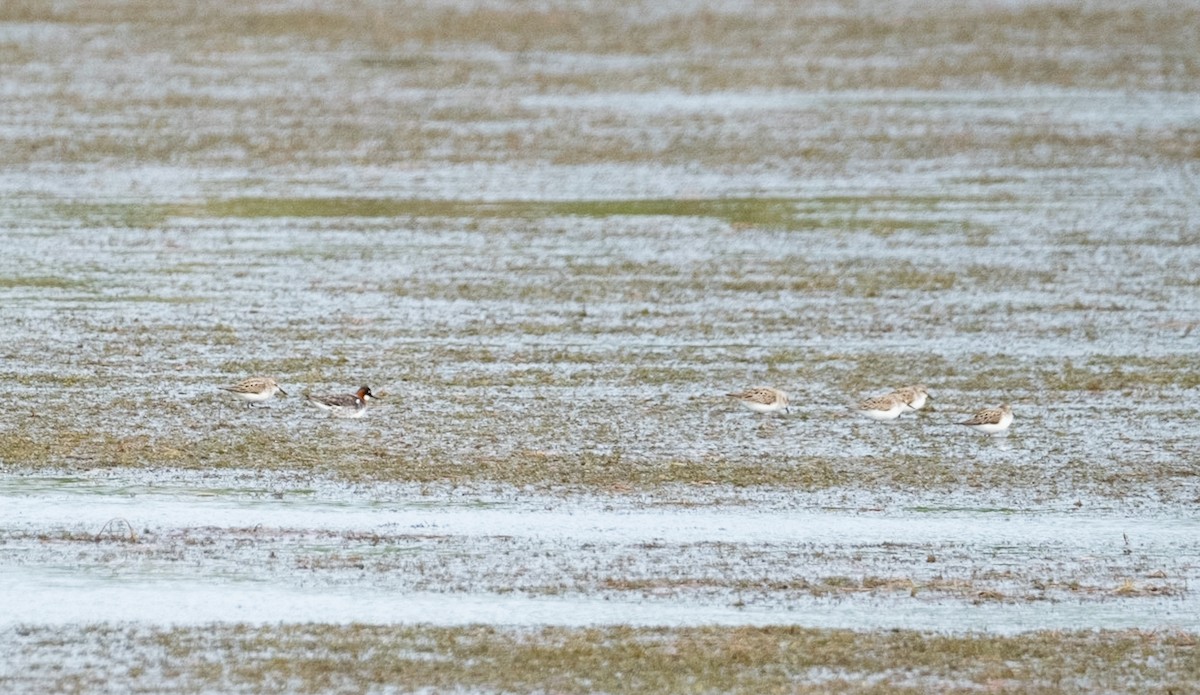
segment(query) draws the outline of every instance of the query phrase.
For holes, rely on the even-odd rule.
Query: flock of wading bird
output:
[[[923,409],[932,398],[924,385],[919,384],[902,388],[883,395],[866,399],[858,404],[857,410],[868,418],[879,421],[896,420],[903,412],[915,412]],[[758,413],[790,412],[788,395],[781,390],[769,387],[758,387],[739,392],[730,393],[726,395],[736,399],[745,407]],[[1012,407],[1006,403],[997,407],[980,410],[967,419],[957,423],[988,435],[994,435],[1004,431],[1013,423]]]
[[[904,412],[915,412],[923,409],[932,398],[924,384],[901,388],[886,394],[865,400],[858,404],[857,410],[872,420],[882,421],[895,420]],[[306,401],[336,417],[359,418],[366,413],[368,401],[378,399],[365,384],[353,393],[318,396],[305,393]],[[727,394],[752,411],[762,413],[790,412],[788,395],[781,390],[769,387],[756,387],[744,391]],[[250,406],[267,401],[277,393],[288,395],[273,378],[253,377],[244,380],[233,386],[221,387]],[[1012,407],[1006,403],[996,408],[987,408],[958,423],[988,435],[995,435],[1009,428],[1013,420]]]

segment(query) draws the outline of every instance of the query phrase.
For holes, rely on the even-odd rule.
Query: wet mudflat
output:
[[[3,491],[7,511],[16,522],[4,537],[5,575],[14,596],[4,618],[8,624],[133,620],[195,625],[215,621],[282,622],[303,614],[308,621],[534,625],[630,624],[634,625],[787,624],[843,628],[892,627],[1005,633],[1040,628],[1168,627],[1195,631],[1200,607],[1187,587],[1199,578],[1197,521],[1191,518],[1129,517],[1048,510],[832,509],[786,506],[766,495],[708,508],[579,495],[560,498],[527,495],[508,500],[431,494],[403,488],[284,490],[240,489],[236,483],[181,475],[173,487],[116,480],[22,480]]]
[[[1195,10],[1170,4],[870,6],[591,6],[549,11],[458,2],[393,9],[254,2],[197,15],[151,0],[134,4],[7,5],[0,10],[1,167],[0,350],[7,415],[0,419],[0,647],[9,654],[0,681],[10,692],[136,690],[303,691],[417,689],[596,691],[603,690],[1166,691],[1195,681],[1198,545],[1200,201]],[[934,392],[933,410],[878,424],[853,412],[855,401],[918,381]],[[301,394],[348,392],[365,383],[384,398],[361,420],[334,420],[305,405]],[[761,383],[789,391],[789,416],[756,417],[722,394]],[[251,375],[274,376],[291,395],[248,409],[218,389]],[[990,440],[954,424],[976,409],[1011,402],[1017,424]],[[603,681],[622,658],[664,680]],[[920,653],[961,654],[908,672]],[[860,662],[845,661],[845,640],[865,644]],[[258,655],[235,670],[229,650]],[[707,672],[688,657],[720,654]]]

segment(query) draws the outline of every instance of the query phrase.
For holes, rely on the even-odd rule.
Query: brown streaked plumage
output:
[[[926,386],[920,384],[916,384],[898,389],[892,393],[896,396],[911,410],[921,410],[926,404],[927,400],[932,400],[933,398],[929,393]]]
[[[869,398],[859,403],[858,409],[869,418],[880,421],[893,420],[899,417],[900,413],[908,407],[896,393],[890,393],[885,395]]]
[[[771,413],[781,411],[790,412],[789,405],[789,398],[785,392],[771,387],[755,387],[744,391],[727,393],[728,397],[735,398],[745,407],[757,413]]]
[[[993,435],[1005,430],[1010,426],[1013,420],[1012,407],[1006,403],[996,408],[982,409],[966,420],[958,423],[989,435]]]
[[[245,401],[250,405],[268,400],[277,392],[285,396],[288,395],[274,379],[263,377],[250,377],[234,385],[220,388],[232,393],[237,397]]]

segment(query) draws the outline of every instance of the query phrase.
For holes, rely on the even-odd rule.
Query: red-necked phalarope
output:
[[[261,377],[250,377],[233,386],[219,388],[230,392],[240,399],[246,401],[249,406],[268,400],[277,392],[285,396],[288,395],[274,379]]]
[[[1012,424],[1013,418],[1011,405],[1005,403],[996,408],[990,408],[979,411],[967,420],[957,423],[970,427],[975,430],[990,435],[994,435],[1005,430]]]
[[[362,417],[366,412],[368,400],[378,399],[365,384],[356,393],[321,396],[306,395],[306,399],[315,406],[337,417],[348,417],[353,418]]]
[[[756,387],[740,392],[728,393],[727,396],[736,399],[745,407],[756,413],[772,413],[780,411],[790,412],[789,405],[789,399],[786,393],[778,389],[767,387]]]

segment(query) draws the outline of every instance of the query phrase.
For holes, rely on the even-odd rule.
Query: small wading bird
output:
[[[367,407],[367,401],[378,399],[365,384],[354,393],[323,396],[305,395],[306,400],[318,408],[327,411],[332,415],[336,417],[357,418],[365,415]]]
[[[238,398],[245,401],[250,408],[256,403],[267,401],[277,392],[287,397],[287,394],[274,379],[261,377],[250,377],[234,385],[220,388],[232,393]]]
[[[924,385],[918,384],[916,385],[908,386],[895,390],[892,395],[896,396],[910,409],[914,411],[918,411],[924,408],[928,400],[932,400],[932,396],[928,392],[927,388]]]
[[[757,413],[774,413],[782,410],[790,414],[789,399],[786,393],[780,390],[768,387],[758,387],[739,392],[725,394],[729,397],[737,399],[745,408]]]
[[[890,393],[885,395],[867,399],[858,404],[858,408],[861,413],[876,421],[885,421],[897,419],[903,411],[910,409],[897,393]]]
[[[990,408],[978,411],[970,418],[957,424],[964,425],[988,435],[994,435],[1007,429],[1013,422],[1012,407],[1006,403],[996,408]]]

